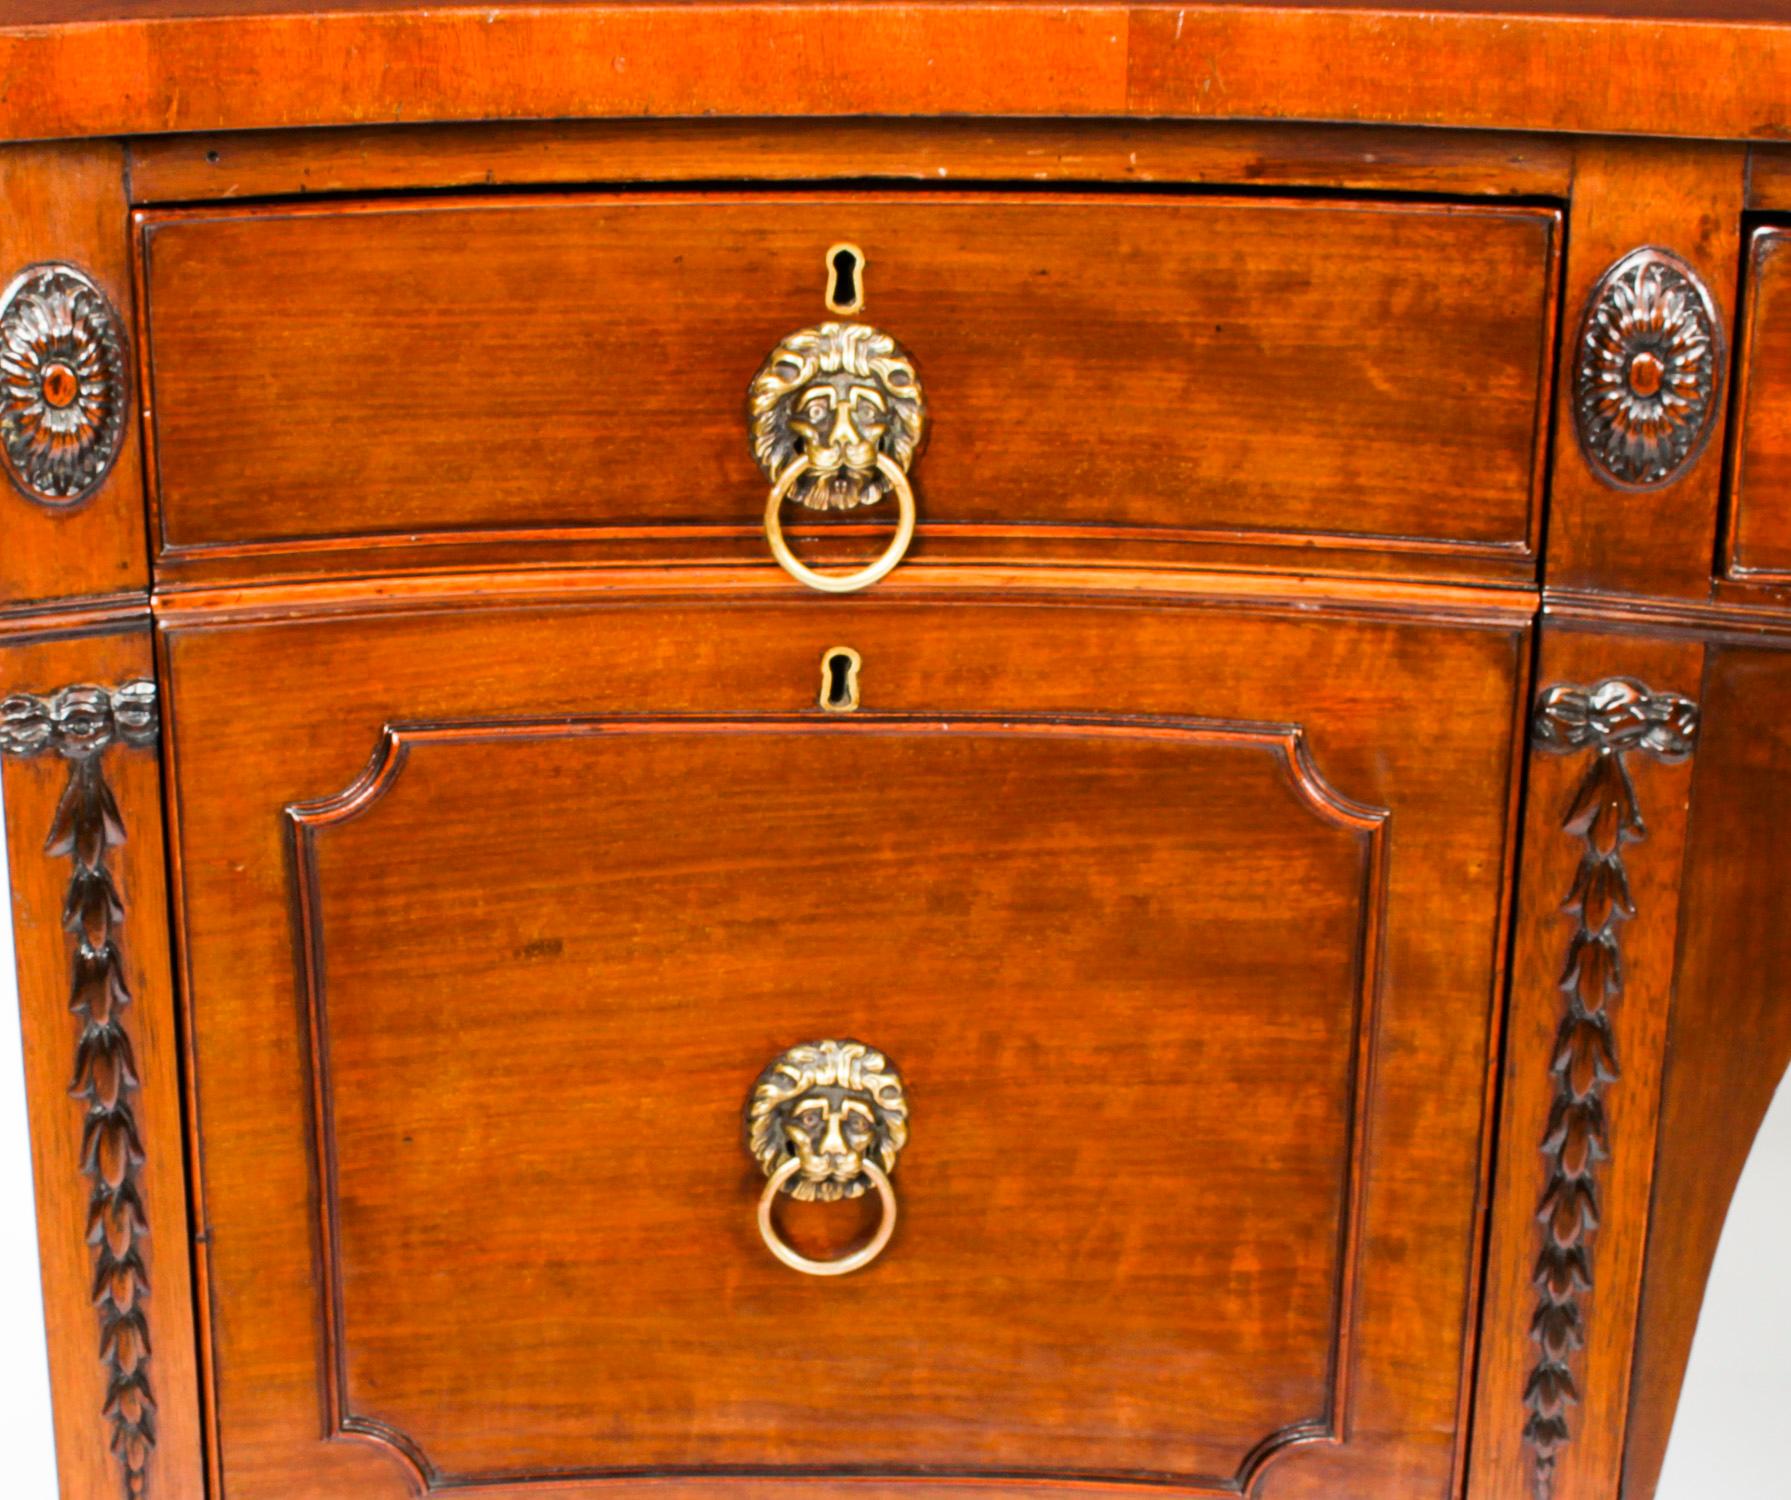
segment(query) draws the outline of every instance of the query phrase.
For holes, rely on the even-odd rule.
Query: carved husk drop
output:
[[[1539,699],[1532,734],[1539,748],[1557,753],[1592,752],[1562,820],[1563,831],[1580,843],[1580,859],[1562,910],[1574,925],[1559,982],[1565,1005],[1550,1060],[1556,1088],[1541,1146],[1548,1173],[1537,1211],[1541,1244],[1532,1277],[1538,1300],[1529,1331],[1538,1353],[1526,1383],[1524,1436],[1532,1457],[1535,1500],[1551,1500],[1559,1454],[1572,1437],[1568,1412],[1581,1398],[1571,1361],[1587,1340],[1583,1302],[1594,1285],[1594,1241],[1599,1222],[1598,1166],[1610,1156],[1603,1095],[1621,1076],[1611,1017],[1624,986],[1619,927],[1635,915],[1623,851],[1647,833],[1625,755],[1634,752],[1672,763],[1690,755],[1697,735],[1697,706],[1679,695],[1654,693],[1636,681],[1614,678],[1587,688],[1552,686]]]
[[[0,752],[25,757],[54,752],[64,760],[68,776],[44,847],[48,856],[69,858],[72,869],[63,904],[63,927],[70,936],[70,1009],[79,1025],[69,1092],[85,1110],[78,1167],[91,1183],[85,1233],[92,1257],[91,1295],[99,1320],[98,1356],[106,1378],[101,1414],[108,1423],[126,1500],[140,1500],[147,1494],[149,1462],[156,1442],[156,1406],[149,1377],[151,1343],[145,1303],[150,1290],[142,1245],[149,1230],[139,1182],[145,1155],[134,1106],[140,1079],[124,1015],[131,1002],[121,944],[125,908],[109,863],[110,852],[126,840],[122,817],[103,770],[103,752],[116,741],[137,746],[154,743],[158,727],[155,684],[138,680],[112,692],[91,685],[67,688],[46,699],[17,693],[0,702]]]
[[[64,927],[73,937],[71,1007],[81,1026],[70,1093],[86,1106],[80,1165],[92,1183],[86,1232],[93,1256],[92,1292],[100,1323],[99,1356],[106,1368],[107,1387],[103,1410],[113,1427],[112,1448],[123,1470],[125,1496],[145,1495],[147,1462],[155,1440],[155,1406],[147,1371],[151,1348],[144,1301],[150,1289],[140,1246],[148,1226],[137,1183],[144,1156],[132,1102],[139,1086],[132,1046],[122,1016],[131,1001],[117,935],[125,912],[107,863],[108,851],[125,841],[122,821],[96,753],[68,759],[69,776],[46,847],[49,855],[70,857],[74,867],[65,902]]]

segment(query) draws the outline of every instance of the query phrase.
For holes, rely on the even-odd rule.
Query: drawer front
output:
[[[910,352],[925,389],[930,435],[914,473],[922,523],[915,558],[1268,562],[1425,575],[1531,572],[1559,221],[1553,209],[1196,197],[914,193],[504,198],[148,213],[141,218],[148,328],[147,359],[163,569],[361,567],[370,548],[426,550],[441,560],[492,558],[492,547],[586,549],[598,557],[760,559],[765,488],[746,433],[747,385],[780,339],[828,318],[829,251],[850,244],[863,255],[859,313]],[[812,521],[807,546],[842,556],[880,543]]]
[[[1750,248],[1737,402],[1738,434],[1731,491],[1728,566],[1732,574],[1755,576],[1766,582],[1791,583],[1791,230],[1769,227],[1755,230]]]
[[[217,1439],[231,1500],[411,1494],[420,1483],[521,1500],[544,1493],[755,1492],[852,1474],[878,1494],[916,1483],[929,1495],[1076,1477],[1096,1491],[1148,1479],[1183,1495],[1449,1495],[1458,1462],[1510,776],[1525,636],[1521,627],[1285,616],[1272,609],[774,603],[488,605],[431,616],[173,628],[168,659]],[[887,1181],[900,1209],[886,1250],[852,1276],[805,1276],[774,1259],[754,1220],[766,1171],[743,1146],[745,1105],[763,1068],[791,1045],[849,1036],[884,1052],[906,1085],[906,1143]],[[875,1193],[850,1202],[790,1202],[772,1229],[811,1260],[846,1253],[881,1215]],[[820,708],[824,651],[856,652],[857,710]]]

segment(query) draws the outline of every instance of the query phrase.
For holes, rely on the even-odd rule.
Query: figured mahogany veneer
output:
[[[993,1500],[1651,1500],[1724,1207],[1791,1050],[1782,895],[1791,830],[1791,306],[1783,289],[1791,172],[1791,31],[1780,0],[1312,0],[1311,4],[792,0],[12,0],[0,41],[0,737],[60,1487],[67,1500]],[[911,353],[927,410],[913,551],[863,595],[808,593],[770,557],[747,388],[774,347],[845,308]],[[801,1274],[867,1243],[880,1201],[776,1202],[784,1262],[759,1234],[766,1157],[743,1151],[748,1090],[791,1044],[831,1037],[886,1048],[907,1099],[892,1240],[851,1275]],[[831,339],[769,435],[822,473],[826,407],[875,439],[900,384],[851,365],[863,332]],[[884,549],[892,508],[828,512],[778,512],[797,558],[840,570]]]
[[[142,214],[145,351],[162,553],[169,566],[275,553],[308,570],[355,546],[481,541],[494,550],[535,537],[644,542],[669,556],[764,557],[756,522],[765,487],[741,435],[746,384],[780,337],[824,315],[825,254],[843,240],[865,252],[865,314],[914,353],[935,419],[922,465],[919,559],[1032,555],[1037,542],[1075,559],[1196,561],[1207,548],[1295,548],[1320,565],[1390,567],[1421,576],[1443,563],[1509,576],[1532,565],[1559,221],[1551,209],[1195,198],[875,193],[463,200]]]
[[[6,672],[0,752],[6,802],[6,851],[17,951],[20,1005],[50,1375],[55,1392],[55,1448],[64,1496],[114,1500],[136,1482],[151,1500],[204,1500],[196,1322],[200,1305],[191,1271],[186,1165],[158,758],[136,725],[136,746],[112,742],[81,770],[81,745],[116,736],[116,730],[46,733],[35,751],[15,739],[20,693],[88,682],[117,686],[153,674],[152,644],[145,629],[120,630],[114,622],[64,619],[59,632],[24,638],[0,627]]]
[[[1458,1465],[1507,810],[1524,638],[1521,628],[1147,607],[1058,610],[868,601],[839,607],[763,602],[455,608],[451,614],[173,629],[168,637],[184,915],[223,1486],[245,1500],[343,1486],[396,1497],[419,1481],[520,1498],[554,1475],[854,1474],[1156,1480],[1189,1495],[1445,1492]],[[757,1176],[736,1143],[752,1058],[824,1031],[872,1035],[901,1063],[915,1111],[896,1244],[834,1298],[770,1260],[752,1228]],[[861,653],[863,709],[835,717],[814,706],[814,662],[837,641]],[[287,687],[246,722],[238,707],[271,666]],[[1332,661],[1374,665],[1348,702],[1330,692]],[[1423,683],[1453,682],[1448,720],[1425,718]]]
[[[1701,693],[1708,728],[1697,754],[1702,787],[1686,853],[1680,993],[1667,1036],[1658,1149],[1631,1401],[1631,1433],[1623,1477],[1625,1495],[1652,1496],[1663,1460],[1697,1321],[1683,1289],[1702,1285],[1709,1275],[1731,1197],[1757,1131],[1791,1063],[1791,1004],[1786,1003],[1783,976],[1791,966],[1791,935],[1783,923],[1756,919],[1758,895],[1791,889],[1791,779],[1784,774],[1791,743],[1781,709],[1791,691],[1791,653],[1755,643],[1729,642],[1708,652]]]
[[[584,1470],[762,1468],[1175,1474],[1200,1493],[1223,1494],[1288,1445],[1340,1438],[1348,1420],[1367,1077],[1376,1040],[1383,811],[1353,808],[1318,783],[1297,734],[1278,728],[1056,716],[896,716],[868,713],[840,722],[801,716],[575,718],[390,729],[374,772],[338,798],[294,807],[317,1105],[334,1422],[390,1443],[436,1483],[493,1483]],[[820,1032],[877,1036],[918,1080],[929,1152],[901,1175],[902,1249],[831,1312],[849,1325],[799,1356],[807,1400],[763,1412],[795,1330],[822,1312],[819,1293],[755,1250],[732,1145],[746,1052]],[[411,1004],[438,934],[473,899],[484,911],[436,1005]],[[596,1351],[606,1394],[588,1410],[565,1400]],[[444,1085],[471,1057],[482,1079],[476,1109]],[[787,896],[825,878],[847,899],[796,909]],[[564,1058],[552,1110],[537,1109],[543,1057]],[[1285,1145],[1264,1161],[1265,1109],[1285,1113]],[[1024,1265],[1030,1315],[993,1290]],[[540,1231],[571,1201],[577,1230],[556,1247]],[[1256,900],[1271,868],[1291,883],[1283,901]],[[534,851],[554,842],[587,855],[541,864]],[[1212,950],[1216,931],[1252,959],[1242,966]],[[444,1300],[478,1315],[441,1327]],[[222,1233],[242,1210],[219,1200]],[[567,801],[567,782],[605,792]],[[469,1127],[489,1144],[469,1159]]]
[[[1791,585],[1791,295],[1787,295],[1791,274],[1787,231],[1776,226],[1756,229],[1748,243],[1747,268],[1748,297],[1743,326],[1742,385],[1737,396],[1739,432],[1732,474],[1725,563],[1732,575],[1763,583]]]
[[[6,507],[0,538],[0,613],[46,608],[71,599],[140,599],[149,585],[150,565],[144,546],[143,489],[138,427],[127,407],[124,434],[106,486],[83,505],[68,507],[23,503],[0,463],[0,500]],[[56,260],[80,267],[120,309],[132,306],[129,242],[118,233],[126,202],[123,151],[115,142],[62,142],[0,150],[0,201],[8,206],[0,221],[0,292],[26,267]]]
[[[482,4],[395,0],[13,0],[0,25],[0,72],[14,81],[0,100],[0,135],[125,134],[445,120],[889,115],[1140,116],[1408,124],[1742,139],[1791,137],[1786,91],[1791,49],[1780,0],[1322,0],[1288,6],[1248,0],[917,3],[913,0],[625,0],[487,0]]]
[[[730,181],[790,184],[826,181],[848,165],[854,177],[942,185],[950,183],[1108,183],[1302,188],[1482,197],[1564,197],[1571,181],[1573,149],[1560,137],[1362,128],[1344,131],[1308,126],[1156,120],[1064,121],[974,118],[706,118],[657,121],[646,131],[635,121],[570,121],[155,136],[132,141],[128,185],[135,203],[150,204],[376,190],[485,187],[494,183],[565,186]]]

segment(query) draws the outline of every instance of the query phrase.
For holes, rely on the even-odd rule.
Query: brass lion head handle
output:
[[[839,593],[858,591],[886,576],[901,559],[912,539],[917,509],[907,474],[925,438],[925,400],[910,356],[887,334],[866,324],[829,322],[797,331],[783,339],[763,363],[750,388],[749,403],[753,456],[772,486],[765,515],[765,532],[775,558],[793,577],[817,590]],[[897,530],[889,546],[873,564],[847,575],[822,574],[797,561],[783,537],[780,512],[787,499],[813,510],[850,510],[876,504],[893,493],[899,506]]]
[[[844,1275],[871,1263],[889,1243],[898,1213],[890,1176],[908,1137],[908,1103],[900,1075],[884,1055],[860,1042],[824,1040],[791,1046],[762,1071],[747,1102],[745,1122],[746,1147],[769,1179],[759,1201],[758,1224],[768,1249],[784,1264],[810,1275]],[[771,1217],[779,1193],[805,1201],[832,1202],[860,1197],[873,1187],[881,1199],[882,1213],[877,1231],[866,1245],[838,1259],[817,1262],[801,1255],[784,1242]]]

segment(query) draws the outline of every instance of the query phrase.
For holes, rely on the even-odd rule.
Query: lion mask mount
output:
[[[749,399],[754,455],[766,477],[774,483],[794,460],[806,457],[809,467],[797,481],[790,498],[812,509],[849,509],[876,503],[889,492],[888,479],[877,469],[880,454],[907,473],[924,439],[923,396],[911,359],[890,336],[864,324],[825,323],[790,335],[769,356],[752,383]]]
[[[903,1082],[885,1056],[857,1041],[826,1041],[792,1046],[763,1071],[754,1088],[747,1111],[748,1148],[769,1178],[794,1154],[802,1166],[784,1190],[798,1200],[827,1202],[860,1197],[869,1186],[863,1165],[868,1158],[889,1174],[908,1138],[908,1111]]]

